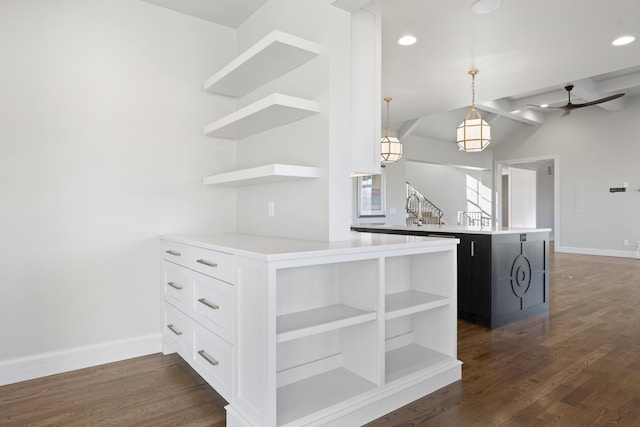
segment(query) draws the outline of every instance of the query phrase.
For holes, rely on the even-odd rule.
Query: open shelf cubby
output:
[[[379,261],[375,259],[367,259],[316,265],[307,265],[276,270],[276,285],[277,401],[277,425],[304,424],[303,419],[361,394],[380,385],[382,381],[380,343],[380,324],[378,320],[380,288]]]
[[[378,317],[376,312],[360,310],[343,304],[336,304],[328,306],[277,316],[277,342],[282,342],[349,326],[374,320]]]
[[[427,310],[386,320],[385,325],[385,384],[414,374],[432,372],[452,363],[458,363],[456,359],[456,342],[448,328],[434,327],[434,325],[444,325],[448,322],[455,321],[456,309],[451,303]]]
[[[449,304],[453,301],[454,289],[449,284],[456,279],[456,264],[450,260],[450,254],[442,252],[431,253],[385,258],[385,270],[386,318],[392,318]]]
[[[385,382],[390,383],[396,380],[409,377],[410,375],[421,371],[425,373],[429,371],[434,371],[450,365],[458,363],[455,358],[439,352],[412,343],[394,350],[388,351],[385,355]]]
[[[204,89],[209,92],[236,97],[242,96],[309,61],[318,55],[321,49],[319,44],[281,31],[275,30],[253,45],[216,73],[204,83]]]
[[[382,355],[376,354],[378,335],[377,322],[372,321],[330,330],[324,332],[277,343],[277,401],[278,425],[284,425],[295,420],[295,425],[306,424],[300,419],[346,401],[378,386],[382,381],[379,368]]]
[[[337,368],[279,388],[277,392],[277,425],[282,426],[294,422],[301,424],[304,417],[357,396],[375,388],[377,385],[343,368]]]
[[[386,295],[385,300],[386,314],[385,319],[391,319],[443,306],[450,304],[451,300],[450,298],[428,293],[411,290],[407,290]]]

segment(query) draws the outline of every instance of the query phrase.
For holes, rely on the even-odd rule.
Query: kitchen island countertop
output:
[[[539,232],[551,232],[550,228],[517,228],[489,226],[485,227],[475,226],[441,225],[435,224],[411,225],[375,224],[356,224],[351,227],[353,231],[381,231],[388,230],[417,232],[421,234],[430,232],[449,233],[480,234],[494,235],[501,234],[517,234]]]

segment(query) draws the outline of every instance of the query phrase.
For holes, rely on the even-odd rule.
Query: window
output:
[[[385,217],[385,185],[384,168],[381,175],[369,175],[358,177],[358,217]]]

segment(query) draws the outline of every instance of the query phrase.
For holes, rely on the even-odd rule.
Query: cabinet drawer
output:
[[[164,300],[172,304],[184,312],[188,312],[190,305],[192,284],[191,283],[191,276],[193,273],[185,267],[163,260],[163,296]]]
[[[191,325],[192,321],[184,314],[167,303],[163,303],[163,336],[164,344],[177,352],[184,358],[188,358],[191,353],[192,345],[192,338],[193,334]]]
[[[190,254],[190,265],[192,269],[227,282],[232,283],[233,279],[233,256],[229,254],[225,253],[196,247],[192,247]]]
[[[210,277],[206,275],[194,272],[192,278],[193,294],[191,306],[191,316],[204,326],[217,334],[232,344],[232,329],[234,309],[234,287],[226,282]]]
[[[162,255],[163,259],[188,267],[189,267],[190,253],[190,246],[166,240],[162,240],[161,245]]]
[[[201,326],[196,324],[195,326],[191,363],[198,373],[224,398],[230,402],[231,396],[232,362],[232,346]]]

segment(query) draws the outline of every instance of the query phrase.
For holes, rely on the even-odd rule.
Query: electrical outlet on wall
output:
[[[274,217],[275,215],[275,201],[269,201],[268,204],[268,217]]]

